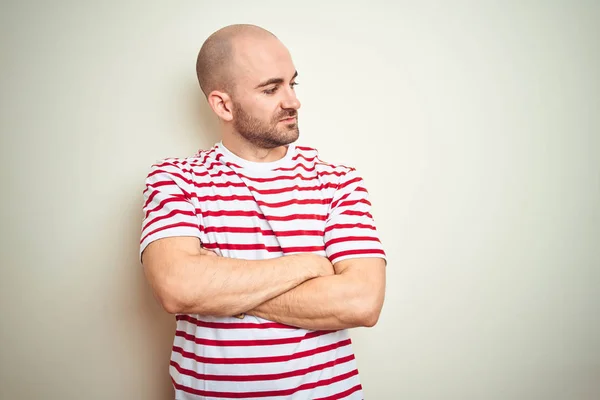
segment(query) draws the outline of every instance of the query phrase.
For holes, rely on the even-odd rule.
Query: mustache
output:
[[[295,110],[288,110],[286,111],[285,111],[276,117],[276,119],[277,121],[288,118],[297,117],[297,111]]]

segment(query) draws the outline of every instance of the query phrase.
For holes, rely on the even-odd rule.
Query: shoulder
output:
[[[164,173],[168,174],[173,173],[193,174],[195,172],[206,171],[207,167],[208,166],[216,161],[212,150],[199,150],[195,155],[184,157],[168,157],[157,159],[151,163],[149,169],[150,169],[149,174]]]
[[[295,158],[303,158],[307,160],[313,161],[314,159],[315,164],[322,166],[322,167],[332,169],[341,172],[348,172],[357,170],[354,167],[347,164],[333,161],[328,159],[324,159],[319,152],[318,148],[307,146],[302,146],[298,145],[296,148],[296,154]]]
[[[341,162],[330,159],[324,159],[316,148],[304,146],[297,146],[297,157],[302,157],[308,160],[313,161],[315,166],[319,172],[328,175],[333,175],[339,177],[342,181],[350,177],[356,177],[358,173],[355,167],[344,162]]]
[[[149,165],[146,174],[146,185],[158,186],[165,185],[175,185],[186,189],[193,186],[195,182],[208,175],[207,166],[216,161],[209,156],[208,151],[200,151],[192,156],[182,157],[168,157],[157,159]]]

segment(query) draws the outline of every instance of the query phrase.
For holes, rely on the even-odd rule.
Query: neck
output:
[[[230,151],[237,156],[248,161],[255,162],[274,162],[284,157],[287,152],[288,146],[280,146],[275,148],[267,149],[259,147],[247,141],[240,135],[236,133],[232,133],[230,134],[224,134],[222,140],[223,145]]]

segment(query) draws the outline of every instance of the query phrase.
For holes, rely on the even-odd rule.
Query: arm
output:
[[[147,176],[143,208],[144,216],[140,243],[141,259],[145,273],[155,295],[165,310],[171,313],[191,313],[218,316],[231,316],[252,308],[312,278],[333,273],[333,268],[329,262],[316,255],[296,255],[261,261],[241,260],[217,256],[201,247],[201,228],[193,198],[197,177],[190,170],[181,167],[186,164],[176,160],[167,159],[153,165]]]
[[[333,198],[324,233],[325,252],[335,267],[335,275],[311,280],[261,305],[250,313],[266,319],[310,329],[339,329],[363,326],[372,326],[377,322],[384,300],[386,256],[378,236],[374,220],[371,214],[371,205],[363,180],[354,169],[350,169],[341,178]]]
[[[260,305],[248,313],[263,318],[277,322],[313,330],[336,330],[362,326],[369,327],[376,325],[383,305],[385,289],[385,261],[380,258],[355,258],[338,262],[335,266],[336,274],[310,280]]]
[[[322,257],[310,253],[292,255],[266,260],[244,260],[215,256],[212,252],[202,249],[199,239],[192,237],[171,237],[157,240],[149,244],[142,254],[142,261],[146,276],[156,296],[166,311],[170,313],[186,313],[217,316],[231,316],[253,308],[285,292],[310,279],[333,273],[330,263]]]

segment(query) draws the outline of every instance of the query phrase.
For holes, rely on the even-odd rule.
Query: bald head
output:
[[[246,24],[237,24],[224,27],[215,32],[208,37],[202,46],[197,58],[196,69],[198,80],[203,93],[207,96],[214,90],[224,91],[229,93],[234,89],[235,67],[235,52],[236,44],[245,40],[254,40],[269,39],[277,38],[272,33],[258,26]]]

